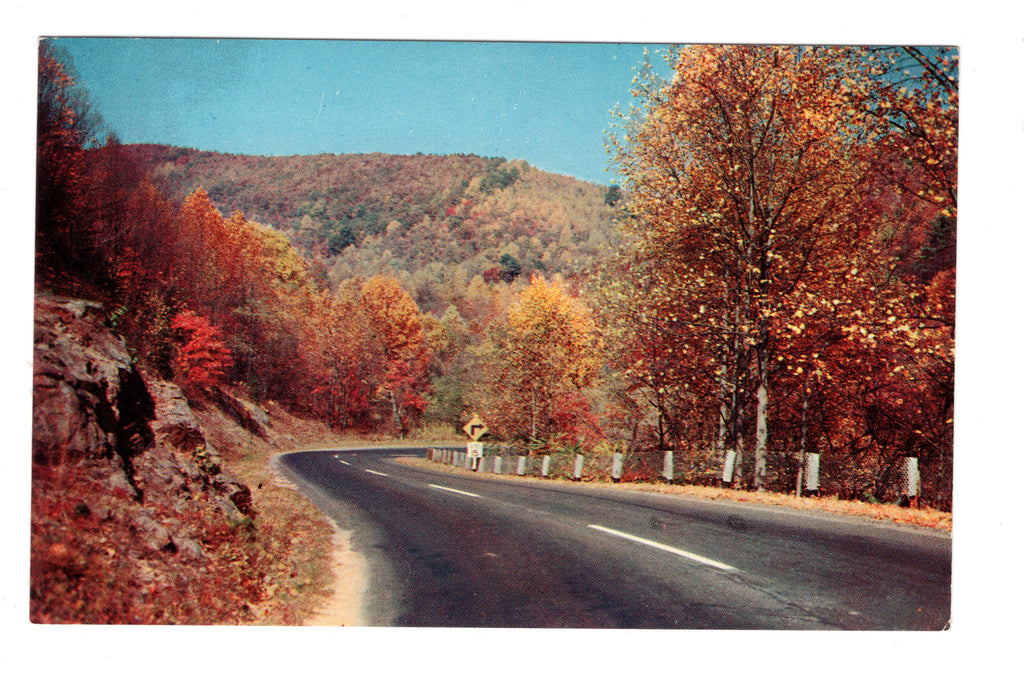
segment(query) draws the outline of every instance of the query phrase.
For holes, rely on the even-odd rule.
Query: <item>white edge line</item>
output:
[[[380,476],[387,477],[391,475],[389,475],[385,473],[370,469],[364,469],[365,472],[377,475]]]
[[[447,487],[434,484],[428,484],[429,487],[438,489],[462,495],[477,498],[481,497],[478,494]]]
[[[612,535],[624,538],[634,542],[656,548],[703,564],[727,571],[740,571],[729,565],[664,544],[639,537],[623,532],[593,524],[591,524],[587,527]]]

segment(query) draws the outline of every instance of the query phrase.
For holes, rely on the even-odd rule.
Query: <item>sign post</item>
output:
[[[477,471],[483,456],[483,444],[480,442],[471,442],[467,444],[467,469]]]
[[[474,413],[470,421],[463,427],[463,431],[470,437],[471,442],[467,444],[467,468],[472,470],[477,471],[483,458],[483,445],[479,440],[487,431],[486,424]]]

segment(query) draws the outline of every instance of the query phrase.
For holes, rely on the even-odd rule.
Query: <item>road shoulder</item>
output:
[[[833,498],[799,497],[788,494],[761,492],[660,482],[615,482],[598,480],[575,482],[566,479],[548,480],[530,476],[509,475],[477,472],[432,462],[426,458],[398,457],[397,462],[413,466],[469,476],[553,486],[570,486],[581,490],[597,489],[654,493],[672,496],[683,496],[724,503],[751,504],[779,509],[784,508],[797,513],[835,515],[885,523],[894,523],[902,527],[935,530],[949,533],[952,529],[952,513],[931,509],[916,509]]]

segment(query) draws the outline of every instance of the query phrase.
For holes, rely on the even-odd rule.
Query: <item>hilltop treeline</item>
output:
[[[206,190],[212,202],[226,215],[235,211],[279,230],[332,287],[348,278],[387,273],[395,275],[423,309],[441,315],[450,304],[464,309],[462,297],[475,278],[488,283],[541,274],[580,275],[607,257],[619,238],[613,227],[614,201],[608,198],[608,188],[537,170],[525,162],[468,155],[397,155],[375,154],[268,157],[223,154],[155,145],[130,145],[124,151],[150,171],[154,182],[169,198],[182,199],[199,186]]]

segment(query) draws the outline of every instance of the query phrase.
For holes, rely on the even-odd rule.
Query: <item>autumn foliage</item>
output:
[[[504,319],[491,327],[489,335],[492,352],[485,370],[479,400],[486,418],[505,434],[529,442],[556,437],[578,439],[577,426],[586,426],[590,406],[583,393],[595,383],[600,363],[600,340],[590,312],[584,304],[566,291],[564,283],[557,279],[551,282],[537,275],[512,302]]]
[[[192,392],[203,393],[221,383],[243,384],[255,398],[275,400],[343,427],[388,428],[404,433],[417,423],[426,406],[429,349],[424,341],[418,308],[393,278],[377,278],[340,287],[334,297],[310,273],[306,262],[278,230],[246,219],[239,211],[226,218],[200,187],[176,203],[157,188],[135,148],[124,147],[111,135],[104,146],[88,148],[79,112],[87,110],[87,100],[44,40],[40,56],[40,112],[38,256],[40,288],[98,298],[109,303],[112,324],[124,333],[150,373],[178,381]]]
[[[737,452],[736,484],[762,488],[777,481],[767,465],[773,454],[820,452],[837,466],[840,493],[849,496],[882,489],[901,456],[915,455],[937,477],[947,477],[951,461],[953,261],[934,258],[955,228],[956,82],[924,64],[923,83],[894,85],[875,64],[880,54],[845,48],[712,46],[684,48],[670,55],[674,76],[670,83],[645,82],[638,91],[646,108],[628,124],[616,152],[629,182],[628,227],[636,237],[608,299],[623,348],[618,365],[658,414],[661,444]]]
[[[214,385],[223,379],[230,362],[230,352],[222,341],[220,332],[205,318],[184,309],[171,320],[171,329],[181,335],[185,341],[179,349],[174,361],[175,375],[185,385],[193,388],[204,389]]]
[[[485,417],[493,436],[527,445],[701,453],[717,463],[729,449],[737,454],[735,487],[792,491],[801,453],[820,452],[831,491],[845,498],[886,496],[903,457],[917,456],[932,505],[951,507],[956,259],[958,109],[957,52],[945,49],[756,46],[692,46],[668,52],[669,81],[643,71],[636,81],[636,110],[625,113],[610,146],[624,180],[610,189],[543,172],[524,162],[468,155],[256,157],[96,140],[95,119],[72,74],[45,45],[40,54],[38,287],[100,297],[148,370],[201,390],[217,382],[241,385],[257,400],[274,400],[340,427],[407,435],[429,421],[457,429],[474,411]]]

